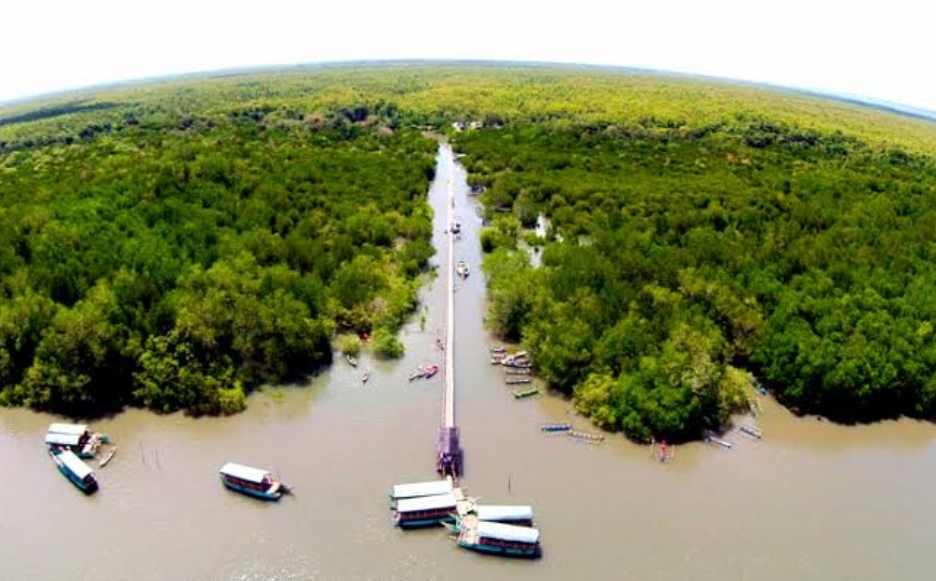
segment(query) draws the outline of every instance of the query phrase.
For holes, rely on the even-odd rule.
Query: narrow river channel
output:
[[[455,165],[456,211],[464,229],[454,256],[471,264],[471,275],[456,289],[456,411],[465,453],[464,487],[491,504],[531,504],[542,535],[543,559],[518,562],[461,551],[441,529],[404,532],[392,526],[386,494],[393,483],[434,479],[435,440],[440,419],[442,376],[410,383],[406,377],[417,365],[443,362],[434,341],[444,327],[443,278],[435,278],[423,295],[425,323],[418,313],[402,333],[408,354],[398,362],[362,360],[375,371],[365,386],[356,371],[341,360],[306,386],[268,389],[252,397],[248,411],[235,417],[196,419],[131,410],[93,425],[115,439],[120,450],[108,467],[97,469],[101,492],[86,498],[60,476],[44,451],[43,436],[53,417],[24,410],[0,409],[0,581],[248,581],[327,580],[342,581],[657,580],[862,581],[931,579],[936,568],[934,545],[936,461],[936,426],[904,420],[859,427],[841,427],[811,418],[797,418],[763,397],[763,441],[729,433],[731,451],[702,444],[679,447],[672,463],[653,462],[650,450],[613,435],[598,446],[538,431],[542,422],[568,421],[589,430],[562,399],[548,394],[515,401],[499,368],[489,365],[487,349],[491,341],[483,327],[485,292],[478,235],[480,222],[461,167]],[[297,492],[277,503],[264,503],[225,490],[218,481],[217,469],[230,460],[278,471]],[[435,209],[435,246],[443,244],[450,151],[443,145],[429,197]]]

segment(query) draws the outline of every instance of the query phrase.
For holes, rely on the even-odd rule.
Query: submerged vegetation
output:
[[[431,255],[431,215],[425,199],[436,145],[422,131],[448,130],[484,203],[489,226],[483,233],[494,332],[525,344],[543,376],[598,424],[636,438],[686,439],[720,425],[748,399],[753,372],[787,405],[844,422],[900,415],[936,419],[936,351],[933,345],[936,203],[936,132],[931,124],[831,101],[666,76],[553,69],[398,65],[384,68],[327,68],[147,84],[0,112],[0,402],[83,414],[131,405],[206,413],[238,412],[256,384],[294,379],[330,361],[334,341],[343,352],[358,349],[355,334],[371,333],[370,349],[389,358],[403,352],[395,332],[416,306],[416,287]],[[543,263],[535,269],[517,242],[537,245]],[[544,238],[529,231],[541,215],[550,221]],[[456,133],[450,124],[472,121],[481,127]]]

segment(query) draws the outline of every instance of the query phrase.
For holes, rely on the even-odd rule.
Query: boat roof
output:
[[[83,479],[93,474],[92,469],[77,456],[77,455],[70,451],[63,451],[58,454],[58,457],[66,467],[70,471],[79,479]]]
[[[396,511],[400,513],[425,510],[441,509],[450,507],[454,509],[456,505],[456,500],[453,493],[450,493],[412,498],[402,499],[397,502]]]
[[[390,496],[395,499],[403,499],[444,494],[453,492],[453,483],[449,480],[441,480],[437,481],[429,481],[394,485]]]
[[[78,434],[55,433],[51,432],[46,434],[45,442],[50,445],[73,446],[78,446],[82,435]]]
[[[533,520],[533,511],[531,506],[521,505],[476,505],[474,510],[479,520],[484,521],[517,520]]]
[[[63,423],[53,423],[49,426],[48,433],[54,433],[65,434],[82,435],[88,431],[88,425]]]
[[[220,470],[221,474],[232,477],[257,483],[262,483],[265,477],[271,475],[268,470],[228,462]]]
[[[537,528],[526,527],[506,524],[488,521],[479,521],[476,526],[476,531],[478,536],[506,541],[518,542],[534,544],[539,542],[540,534]]]

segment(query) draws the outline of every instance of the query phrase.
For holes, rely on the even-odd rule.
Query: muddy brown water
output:
[[[590,429],[562,398],[545,394],[517,401],[504,383],[501,369],[488,364],[489,338],[482,325],[485,297],[477,233],[480,223],[466,188],[463,170],[456,165],[457,209],[464,231],[454,255],[471,263],[471,275],[456,288],[456,412],[465,451],[465,488],[486,502],[532,504],[542,536],[543,558],[537,561],[506,560],[462,551],[439,529],[404,532],[392,526],[387,496],[391,484],[434,478],[435,441],[441,412],[441,376],[411,383],[406,378],[416,365],[443,362],[434,341],[444,325],[441,278],[425,287],[425,325],[418,314],[402,333],[408,354],[401,361],[381,362],[364,355],[358,370],[340,361],[305,387],[270,388],[251,397],[249,410],[235,417],[197,419],[132,410],[93,425],[113,437],[120,450],[108,466],[96,469],[102,490],[87,498],[60,476],[42,448],[45,429],[54,417],[25,410],[0,409],[0,580],[192,581],[379,580],[703,580],[748,579],[757,581],[931,579],[936,569],[936,503],[932,492],[936,475],[936,426],[904,420],[850,428],[796,416],[761,397],[763,441],[730,432],[731,451],[700,443],[679,447],[672,463],[654,462],[651,450],[611,435],[600,446],[538,431],[540,423],[572,421],[578,428]],[[264,503],[223,489],[216,470],[229,460],[276,470],[297,492],[277,503]],[[444,148],[430,197],[436,207],[436,243],[442,242],[449,151]],[[366,386],[359,379],[364,365],[375,370]]]

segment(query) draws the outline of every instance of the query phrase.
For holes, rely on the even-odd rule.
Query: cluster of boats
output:
[[[495,365],[501,365],[505,367],[505,384],[511,386],[530,385],[530,387],[517,389],[512,392],[515,399],[523,399],[540,393],[540,388],[531,385],[533,381],[531,377],[533,363],[526,351],[520,351],[510,354],[503,346],[493,346],[489,348],[491,359],[491,363]]]
[[[60,473],[86,494],[90,494],[98,490],[99,485],[93,470],[84,460],[94,458],[104,444],[111,442],[108,435],[90,431],[89,426],[82,424],[52,423],[47,431],[45,442],[49,453]],[[99,461],[99,466],[105,466],[113,457],[118,448],[112,446]]]
[[[88,425],[78,424],[54,423],[49,427],[45,440],[50,455],[59,471],[64,476],[85,494],[91,494],[99,489],[99,484],[93,470],[85,461],[94,458],[104,445],[110,443],[110,436],[90,431]],[[228,463],[220,468],[221,482],[228,488],[258,498],[269,500],[278,500],[283,494],[291,492],[288,487],[266,470],[234,463]],[[116,453],[118,447],[112,446],[104,453],[98,463],[101,468],[109,463]]]
[[[394,521],[397,526],[407,529],[411,528],[444,525],[452,534],[459,547],[484,553],[510,556],[541,557],[540,532],[534,525],[532,507],[525,505],[479,505],[477,499],[464,496],[463,490],[455,485],[451,478],[443,480],[400,484],[393,487],[390,494],[390,502],[394,512]]]

